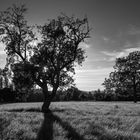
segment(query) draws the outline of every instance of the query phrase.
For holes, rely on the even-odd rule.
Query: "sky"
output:
[[[89,91],[100,89],[103,89],[102,83],[104,82],[105,77],[108,77],[109,73],[113,71],[113,67],[116,58],[126,56],[131,52],[136,50],[140,50],[140,0],[0,0],[0,11],[2,11],[13,4],[13,3],[18,4],[25,4],[28,9],[28,12],[26,16],[30,24],[43,24],[48,21],[48,19],[56,18],[58,16],[62,13],[64,13],[69,16],[74,15],[75,17],[82,18],[86,16],[88,17],[89,24],[92,29],[90,35],[90,39],[86,40],[86,42],[81,46],[85,49],[87,58],[83,63],[82,67],[76,67],[75,83],[79,89]],[[4,50],[3,44],[0,44],[0,67],[4,67],[5,63],[5,58],[6,56]]]

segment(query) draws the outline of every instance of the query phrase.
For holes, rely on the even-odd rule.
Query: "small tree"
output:
[[[44,112],[48,111],[49,106],[52,100],[56,94],[58,88],[67,86],[73,82],[72,74],[74,74],[75,61],[76,62],[81,65],[85,58],[84,54],[84,50],[82,48],[81,49],[79,44],[89,37],[89,28],[87,18],[85,18],[81,20],[77,18],[77,19],[73,17],[68,17],[64,15],[65,16],[60,16],[56,19],[51,20],[48,24],[44,24],[46,25],[40,27],[40,32],[42,36],[42,42],[38,44],[36,48],[34,48],[34,54],[32,58],[31,59],[32,64],[37,67],[36,73],[34,78],[37,84],[42,88],[44,95],[44,103],[42,107],[42,109]],[[48,89],[52,89],[52,92],[49,92]]]
[[[106,79],[104,83],[106,89],[112,89],[114,88],[116,90],[127,91],[125,90],[132,89],[133,91],[133,99],[136,104],[137,100],[137,91],[140,85],[140,55],[140,51],[134,51],[136,52],[129,53],[129,55],[125,57],[119,58],[116,59],[116,63],[114,67],[115,71],[110,74],[109,79]],[[108,86],[109,84],[110,86],[110,87]]]

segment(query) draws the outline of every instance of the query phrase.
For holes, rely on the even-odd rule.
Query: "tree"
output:
[[[14,6],[10,7],[5,11],[0,12],[0,20],[1,38],[2,36],[1,41],[6,45],[5,49],[8,57],[7,58],[7,62],[11,63],[17,61],[15,62],[23,61],[27,61],[30,53],[31,47],[31,43],[35,38],[34,33],[33,35],[32,27],[27,25],[27,21],[25,18],[25,14],[27,10],[27,9],[24,4],[20,6],[12,5]]]
[[[34,54],[32,58],[30,60],[36,70],[35,71],[34,77],[35,81],[42,89],[44,96],[44,103],[42,107],[43,112],[47,112],[49,108],[50,104],[52,100],[56,94],[58,88],[65,87],[73,83],[72,73],[73,75],[74,73],[75,62],[76,62],[81,65],[85,58],[84,51],[80,46],[79,44],[84,41],[85,41],[86,38],[89,38],[89,29],[87,17],[81,20],[77,18],[65,16],[66,15],[61,15],[63,16],[60,16],[56,19],[51,19],[49,23],[39,27],[40,32],[42,39],[40,43],[34,48]],[[49,92],[49,89],[51,89],[51,92]]]
[[[11,72],[12,70],[13,74],[12,74],[14,85],[20,89],[19,86],[20,85],[24,85],[22,84],[26,82],[21,79],[24,77],[27,77],[28,74],[22,71],[19,71],[19,65],[22,66],[23,70],[28,64],[32,49],[32,42],[36,39],[32,30],[33,30],[33,27],[32,27],[27,24],[27,20],[25,18],[25,13],[27,12],[27,8],[23,5],[19,6],[13,5],[14,6],[10,7],[5,11],[0,12],[0,31],[1,39],[0,41],[4,43],[5,45],[5,49],[7,56],[7,60],[6,69],[10,67],[9,71]],[[17,73],[18,70],[18,75]]]
[[[113,71],[115,72],[111,72],[109,75],[109,78],[105,78],[105,80],[103,84],[101,85],[104,85],[105,89],[105,93],[108,94],[117,94],[119,90],[119,93],[121,93],[127,90],[127,88],[126,84],[120,81],[121,77],[121,76],[117,71]]]
[[[140,51],[135,51],[131,53],[129,53],[129,55],[125,57],[119,58],[116,59],[116,62],[114,67],[115,71],[111,73],[108,79],[105,79],[105,82],[103,83],[105,86],[107,90],[107,88],[109,89],[122,90],[122,91],[131,90],[132,88],[133,92],[133,99],[136,104],[137,100],[137,94],[140,84],[140,55]]]
[[[0,13],[0,31],[2,39],[1,41],[6,45],[5,49],[7,54],[7,64],[11,64],[11,68],[14,73],[13,78],[13,82],[15,78],[15,83],[19,83],[16,80],[20,78],[23,79],[18,81],[24,85],[23,81],[27,79],[41,87],[44,94],[44,103],[41,109],[45,112],[48,111],[50,104],[52,100],[56,94],[58,88],[65,87],[73,83],[73,78],[75,63],[81,65],[85,58],[85,54],[84,50],[80,47],[80,43],[85,41],[86,38],[89,38],[89,33],[90,31],[87,18],[81,19],[70,17],[64,15],[60,16],[56,19],[50,20],[50,22],[38,27],[41,38],[41,40],[36,46],[32,46],[32,42],[36,39],[32,30],[32,27],[27,25],[27,20],[25,20],[25,14],[27,10],[24,5],[20,6],[13,5],[13,6],[9,8],[5,11]],[[51,92],[48,91],[51,90]]]

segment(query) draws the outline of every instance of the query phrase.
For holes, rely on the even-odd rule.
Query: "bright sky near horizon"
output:
[[[82,67],[77,67],[76,69],[75,82],[78,88],[82,90],[86,90],[88,91],[95,90],[99,88],[103,88],[101,85],[106,77],[108,77],[109,73],[113,70],[113,66],[117,57],[121,57],[126,55],[130,52],[137,50],[140,50],[140,0],[68,0],[11,0],[1,0],[0,7],[0,11],[3,11],[14,3],[17,4],[26,4],[28,9],[27,18],[30,24],[41,24],[45,23],[49,19],[55,18],[62,13],[64,13],[70,16],[73,15],[80,18],[84,17],[86,15],[88,18],[90,26],[92,29],[91,34],[91,38],[89,39],[82,45],[86,51],[87,58]],[[4,67],[5,63],[5,53],[3,50],[3,46],[4,45],[0,44],[0,67]]]

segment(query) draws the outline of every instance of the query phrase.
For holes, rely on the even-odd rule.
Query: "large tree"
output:
[[[105,79],[104,83],[102,84],[104,85],[106,89],[120,90],[123,91],[132,90],[133,92],[133,98],[134,102],[137,102],[137,95],[140,85],[140,51],[136,51],[129,53],[129,55],[125,57],[119,58],[116,59],[115,65],[114,67],[115,71],[111,73],[108,79]]]
[[[62,15],[55,19],[50,20],[50,22],[40,27],[39,27],[42,39],[40,43],[34,49],[34,54],[32,58],[31,59],[31,63],[35,66],[35,70],[36,72],[34,76],[34,78],[37,84],[42,88],[44,96],[44,103],[42,107],[42,110],[46,112],[47,111],[52,100],[56,94],[58,88],[67,86],[73,82],[72,74],[74,74],[74,68],[76,63],[81,64],[84,60],[85,59],[84,50],[80,47],[80,43],[84,42],[86,38],[89,38],[89,27],[88,23],[87,18],[85,18],[81,20],[77,18],[72,17],[68,17],[64,15]],[[51,92],[48,91],[51,90]]]
[[[5,11],[1,12],[0,19],[0,23],[2,38],[3,43],[5,43],[6,47],[5,49],[7,53],[8,59],[8,64],[12,64],[12,68],[14,75],[15,83],[19,83],[16,80],[20,78],[19,82],[21,81],[23,85],[27,86],[27,83],[22,81],[27,80],[33,84],[35,83],[42,88],[44,96],[44,103],[41,109],[46,113],[49,109],[50,104],[56,93],[58,88],[65,87],[73,83],[73,78],[74,70],[76,63],[81,65],[85,58],[84,51],[81,47],[80,43],[84,42],[86,38],[89,38],[89,33],[90,31],[87,18],[81,19],[64,15],[59,16],[57,19],[53,19],[44,25],[37,28],[41,37],[36,46],[32,47],[32,41],[35,40],[35,37],[30,26],[28,26],[24,15],[27,9],[23,6],[18,7],[14,5],[10,8]]]

